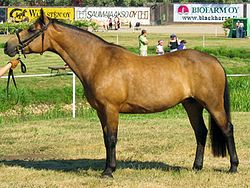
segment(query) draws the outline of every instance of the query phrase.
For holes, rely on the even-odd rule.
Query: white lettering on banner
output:
[[[224,7],[212,7],[214,8],[206,7],[192,7],[192,13],[212,13],[210,14],[216,13],[214,14],[219,13],[238,13],[239,9],[239,7],[228,7],[230,8]]]
[[[116,16],[120,18],[122,22],[128,22],[130,21],[137,22],[137,21],[144,25],[149,25],[150,23],[150,8],[148,7],[86,7],[84,8],[80,7],[76,7],[75,10],[75,19],[78,20],[84,19],[89,20],[94,19],[100,21],[105,21],[110,18],[115,18]]]
[[[243,17],[243,4],[174,4],[174,22],[222,22],[228,18],[239,18]]]

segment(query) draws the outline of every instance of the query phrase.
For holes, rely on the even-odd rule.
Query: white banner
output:
[[[247,18],[250,18],[250,4],[247,4]]]
[[[243,16],[243,4],[174,4],[174,22],[211,22],[209,23],[217,22],[217,23],[225,21],[228,18],[242,18]]]
[[[133,23],[140,22],[140,24],[145,25],[149,25],[150,23],[150,8],[148,7],[76,7],[75,10],[75,20],[92,20],[101,22],[108,21],[109,18],[112,18],[114,20],[115,17],[118,17],[121,21],[123,23],[127,23],[131,22]]]

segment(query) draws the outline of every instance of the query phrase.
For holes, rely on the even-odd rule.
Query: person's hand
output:
[[[11,63],[11,69],[15,69],[17,66],[19,62],[19,60],[17,59],[15,59],[8,62]]]

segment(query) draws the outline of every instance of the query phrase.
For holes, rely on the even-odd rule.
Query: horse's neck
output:
[[[81,81],[86,82],[93,76],[94,70],[94,69],[99,66],[96,64],[101,63],[97,61],[98,53],[99,50],[96,50],[104,43],[101,41],[97,41],[101,39],[96,38],[90,34],[69,28],[63,28],[63,32],[60,32],[59,37],[53,37],[54,39],[55,44],[53,44],[54,51],[59,54],[62,58],[70,67],[77,75],[81,80]]]

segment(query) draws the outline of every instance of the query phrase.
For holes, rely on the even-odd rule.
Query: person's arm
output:
[[[11,62],[8,62],[4,67],[0,68],[0,77],[4,75],[11,67],[11,65],[12,67]]]
[[[144,38],[144,42],[147,46],[148,42],[148,41],[146,37]]]
[[[181,39],[180,41],[177,37],[176,39],[177,45],[180,45],[180,43]]]
[[[142,44],[147,45],[148,43],[148,39],[147,41],[146,37],[143,37],[141,34],[140,38],[140,42],[141,40]]]
[[[169,47],[173,46],[171,45],[171,41],[169,41],[168,46]]]
[[[0,77],[4,75],[10,68],[12,69],[16,68],[17,64],[18,66],[19,60],[11,60],[13,61],[9,61],[4,67],[0,68]]]

